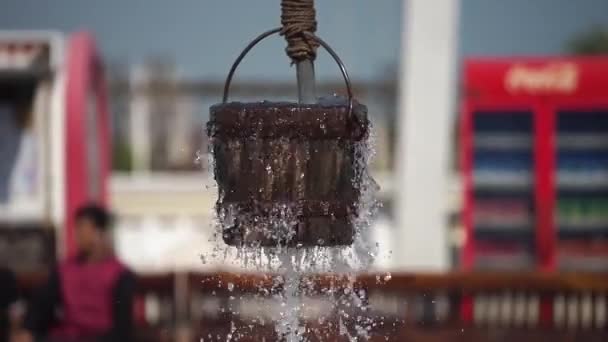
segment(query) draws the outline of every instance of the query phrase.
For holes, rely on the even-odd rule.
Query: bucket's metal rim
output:
[[[235,72],[237,68],[249,51],[261,41],[270,36],[281,32],[283,28],[279,27],[262,33],[249,43],[239,55],[231,67],[226,79],[223,92],[222,103],[225,104],[228,102],[229,92],[230,86]],[[332,57],[339,67],[345,82],[347,91],[348,101],[348,116],[352,115],[353,109],[353,103],[354,101],[351,83],[348,73],[344,64],[335,51],[323,40],[321,38],[310,32],[304,32],[305,35],[319,43]]]

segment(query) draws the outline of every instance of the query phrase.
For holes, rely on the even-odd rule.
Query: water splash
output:
[[[237,294],[235,283],[224,284],[233,299],[244,304],[229,307],[233,316],[249,315],[252,323],[242,329],[232,322],[231,328],[225,339],[237,341],[253,332],[255,326],[275,322],[274,330],[281,340],[288,342],[307,341],[309,336],[329,339],[333,331],[351,341],[364,341],[370,338],[370,333],[374,322],[364,315],[368,309],[367,296],[364,290],[356,288],[356,273],[371,268],[379,246],[369,242],[370,230],[374,217],[380,205],[376,198],[379,187],[370,175],[368,166],[375,153],[373,146],[374,137],[371,133],[367,140],[357,143],[355,147],[355,173],[351,181],[360,190],[360,199],[351,219],[355,227],[354,243],[350,246],[332,247],[312,247],[279,245],[273,248],[250,244],[238,248],[226,246],[222,241],[226,228],[232,226],[237,219],[252,227],[260,227],[254,230],[279,241],[289,241],[298,217],[287,207],[273,208],[268,220],[261,221],[258,217],[241,213],[238,209],[229,205],[218,211],[214,224],[215,229],[212,239],[214,246],[213,251],[201,257],[204,263],[214,259],[236,268],[281,275],[274,278],[271,286],[260,285],[256,294]],[[315,280],[304,276],[318,273],[342,274],[345,280],[319,289]],[[269,175],[282,166],[278,160],[264,165],[264,169]],[[210,149],[208,167],[211,172],[215,167],[215,160]],[[321,130],[326,131],[325,125],[321,125]],[[197,161],[203,157],[197,153]],[[257,158],[254,154],[248,158]],[[326,313],[331,311],[334,317]]]

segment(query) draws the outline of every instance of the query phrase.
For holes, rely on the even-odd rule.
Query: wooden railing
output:
[[[301,301],[305,304],[301,320],[308,328],[310,341],[347,341],[346,334],[356,334],[357,326],[365,328],[371,341],[460,341],[500,341],[517,339],[521,341],[608,341],[608,275],[580,274],[504,273],[388,274],[360,275],[354,278],[336,275],[315,275],[303,276],[300,282]],[[140,276],[136,309],[140,333],[142,340],[159,340],[163,332],[166,340],[175,340],[176,327],[188,327],[190,334],[185,340],[224,341],[229,333],[235,341],[271,341],[276,339],[275,326],[280,311],[286,310],[275,297],[281,292],[282,278],[269,275],[220,273],[209,274],[171,274],[155,276]],[[36,277],[21,277],[21,285],[27,289],[36,286]]]

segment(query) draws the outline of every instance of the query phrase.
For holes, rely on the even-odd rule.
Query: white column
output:
[[[459,0],[405,0],[403,6],[404,15],[403,19],[402,50],[399,91],[398,144],[396,151],[395,217],[397,230],[394,249],[394,264],[397,269],[412,271],[444,271],[449,267],[447,197],[448,190],[450,126],[456,116],[455,97],[457,90],[455,80],[457,64],[458,18]]]
[[[66,178],[66,161],[65,144],[67,139],[65,125],[66,127],[66,72],[63,68],[59,68],[55,76],[55,80],[52,86],[50,104],[50,112],[48,113],[49,159],[49,167],[48,172],[50,207],[49,205],[50,218],[54,226],[57,256],[62,257],[66,249],[64,245],[65,240],[64,233],[65,216]],[[64,46],[63,42],[57,42],[58,49],[64,50]]]
[[[192,143],[193,127],[196,127],[196,123],[194,122],[195,100],[191,95],[175,93],[175,105],[174,117],[169,121],[170,128],[168,140],[168,159],[172,165],[180,165],[194,164],[195,154]],[[203,134],[202,128],[199,128],[199,134]]]
[[[147,172],[150,168],[151,146],[150,106],[150,96],[137,90],[148,82],[149,77],[147,68],[143,65],[139,65],[134,68],[131,76],[130,85],[133,89],[133,94],[130,100],[130,107],[129,111],[130,117],[130,142],[132,153],[133,170],[139,172]]]

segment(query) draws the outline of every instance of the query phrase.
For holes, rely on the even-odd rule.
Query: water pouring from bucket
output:
[[[218,186],[218,199],[215,207],[222,239],[227,245],[235,247],[241,261],[246,264],[254,263],[259,271],[264,265],[282,274],[277,295],[282,304],[281,319],[276,322],[276,334],[286,341],[300,341],[314,332],[300,324],[304,306],[301,297],[308,287],[315,288],[315,284],[302,282],[299,276],[305,272],[350,272],[358,266],[364,268],[370,266],[374,254],[359,233],[371,224],[371,217],[377,206],[374,195],[377,185],[368,173],[370,125],[366,107],[355,100],[347,71],[339,57],[327,43],[314,34],[316,25],[313,0],[282,0],[282,27],[267,31],[250,42],[237,58],[227,75],[222,102],[211,107],[207,130],[210,140],[214,178]],[[237,67],[252,48],[264,39],[275,34],[282,34],[288,42],[286,52],[296,66],[299,102],[228,102],[230,86]],[[363,292],[353,290],[355,277],[351,275],[352,282],[339,290],[331,288],[323,291],[334,294],[331,307],[339,314],[339,327],[346,335],[364,337],[366,333],[365,323],[353,318],[351,302],[361,310],[366,304]],[[333,96],[318,98],[315,93],[314,60],[319,46],[327,50],[338,66],[345,81],[346,97]]]
[[[362,142],[368,140],[369,124],[366,107],[354,99],[348,74],[340,58],[324,41],[315,35],[314,7],[307,9],[303,4],[312,5],[312,1],[283,1],[282,27],[265,32],[252,41],[237,58],[226,79],[223,102],[212,106],[207,129],[215,161],[214,174],[220,192],[216,207],[224,242],[230,246],[275,247],[345,246],[353,243],[355,232],[354,223],[358,216],[362,177],[367,166],[359,162]],[[284,35],[288,42],[287,52],[297,67],[299,103],[280,102],[228,102],[229,88],[234,72],[247,53],[260,41],[276,33]],[[319,101],[314,94],[314,58],[319,44],[327,50],[339,66],[345,81],[348,98],[331,98]]]

